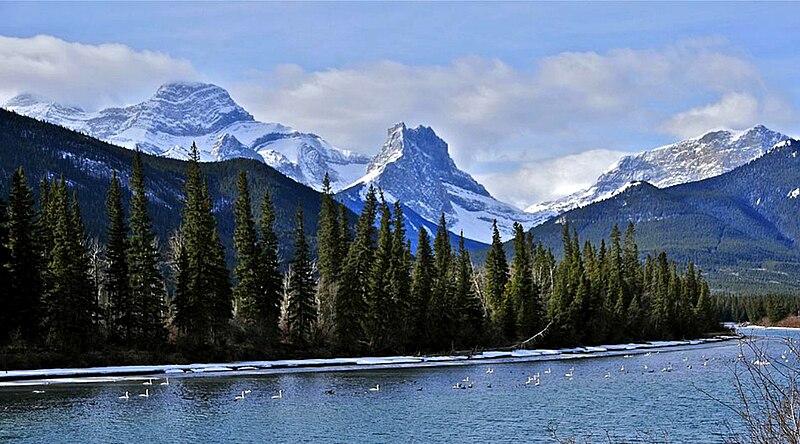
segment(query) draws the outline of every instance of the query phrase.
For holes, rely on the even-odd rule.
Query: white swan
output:
[[[233,399],[236,401],[240,400],[244,400],[245,398],[245,393],[243,390],[240,395],[238,395]]]
[[[125,400],[129,399],[129,392],[126,391],[124,395],[123,396],[119,396],[118,399],[127,399]]]
[[[492,374],[494,373],[494,369],[490,367],[486,371],[487,374]]]
[[[142,383],[142,385],[148,385],[148,386],[152,385],[152,381],[153,381],[152,379],[148,379],[148,381]]]
[[[165,378],[167,379],[165,381],[160,383],[160,385],[165,386],[170,384],[169,382],[169,378]]]
[[[469,382],[469,376],[466,376],[463,380],[462,378],[462,382]]]
[[[607,372],[604,377],[606,378],[610,378],[611,374],[610,376],[610,372]]]
[[[33,390],[32,393],[37,394],[43,394],[46,392],[42,390]]]
[[[150,389],[146,389],[146,392],[142,394],[139,394],[139,397],[148,398],[150,397],[149,390]]]
[[[380,391],[380,384],[376,384],[376,386],[374,387],[369,388],[369,391],[375,392]]]
[[[271,397],[271,399],[282,399],[282,390],[279,390],[278,394]]]
[[[547,374],[551,374],[551,372],[552,372],[550,367],[548,367],[545,371],[544,373]]]

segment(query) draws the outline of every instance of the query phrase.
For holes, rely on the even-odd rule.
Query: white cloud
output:
[[[476,175],[479,181],[492,185],[490,190],[496,198],[506,201],[523,209],[534,203],[544,202],[576,192],[591,186],[602,173],[606,171],[622,157],[631,153],[620,151],[599,149],[533,162],[527,162],[511,173],[499,173]]]
[[[665,124],[665,129],[670,133],[686,138],[700,135],[710,130],[730,128],[741,128],[758,120],[759,112],[759,101],[754,96],[744,93],[730,93],[723,96],[719,102],[690,109],[675,115]]]
[[[108,44],[92,45],[69,42],[48,35],[40,35],[29,38],[0,37],[0,103],[17,94],[25,92],[35,93],[62,103],[78,105],[91,109],[113,105],[118,105],[140,100],[144,96],[151,95],[161,83],[172,80],[197,78],[197,74],[189,61],[175,59],[164,53],[151,51],[136,51],[122,44]]]
[[[663,48],[646,50],[618,49],[605,52],[566,52],[542,59],[530,70],[516,69],[499,60],[471,57],[457,60],[447,65],[413,66],[387,61],[360,66],[309,72],[296,65],[283,66],[268,73],[255,74],[252,80],[233,87],[234,96],[258,117],[312,130],[340,145],[367,153],[374,153],[383,141],[384,129],[399,120],[433,126],[450,144],[457,163],[468,168],[496,150],[516,149],[529,152],[529,157],[546,158],[587,149],[598,145],[597,138],[604,137],[602,145],[610,146],[608,134],[621,130],[653,134],[668,126],[664,122],[699,98],[714,101],[733,92],[749,93],[760,104],[766,95],[763,82],[756,68],[745,59],[720,51],[718,42],[691,41]],[[743,116],[738,123],[754,124],[763,115],[756,113]],[[615,146],[625,146],[618,139]]]

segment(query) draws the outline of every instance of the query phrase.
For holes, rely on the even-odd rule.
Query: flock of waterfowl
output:
[[[537,387],[543,384],[542,374],[551,375],[553,371],[551,367],[546,367],[543,371],[528,375],[522,385],[526,387]],[[151,397],[150,386],[154,386],[157,379],[149,378],[141,384],[146,387],[144,392],[133,395],[127,391],[117,399],[126,400],[137,397],[146,399]],[[479,382],[466,376],[460,381],[452,385],[452,389],[473,389]],[[485,371],[485,380],[480,382],[487,388],[492,388],[491,376],[495,373],[494,367],[488,367]],[[771,365],[767,357],[760,356],[751,363],[757,366]],[[564,375],[565,379],[570,381],[577,377],[575,367],[571,366]],[[247,399],[247,395],[252,394],[251,390],[243,390],[232,399],[238,401]],[[375,393],[381,391],[381,385],[377,383],[374,387],[368,387],[364,393]],[[651,368],[646,362],[642,367],[642,373],[655,373],[656,369]],[[668,373],[673,371],[672,363],[670,362],[660,369],[662,373]],[[280,388],[276,394],[271,396],[271,399],[278,400],[283,399],[284,391]],[[621,373],[628,373],[636,368],[623,365],[617,370]],[[682,360],[688,370],[694,368],[685,355]],[[781,353],[781,360],[788,362],[790,350]],[[707,367],[710,359],[703,355],[701,358],[703,367]],[[168,377],[157,383],[162,386],[171,385]],[[334,395],[335,391],[332,387],[324,391],[328,395]],[[612,372],[607,371],[602,375],[606,378],[612,378]],[[639,355],[646,358],[652,356],[651,352]],[[737,360],[745,360],[744,355],[738,354]],[[34,394],[46,393],[42,390],[33,390]],[[625,359],[635,356],[627,354],[622,356]],[[424,387],[417,387],[416,391],[422,391]]]

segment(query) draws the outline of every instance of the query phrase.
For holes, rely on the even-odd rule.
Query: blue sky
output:
[[[0,101],[25,90],[90,109],[142,101],[163,81],[186,79],[209,81],[228,88],[236,100],[261,120],[277,121],[319,134],[337,145],[371,154],[379,149],[387,128],[396,121],[430,125],[449,142],[457,164],[480,179],[494,195],[521,206],[565,194],[587,184],[623,153],[641,150],[721,127],[743,128],[758,123],[795,135],[797,115],[800,35],[791,21],[800,15],[800,3],[281,3],[178,3],[0,3],[0,55],[7,60],[0,67]]]

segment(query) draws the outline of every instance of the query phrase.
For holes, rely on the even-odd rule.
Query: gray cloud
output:
[[[172,80],[197,78],[197,74],[189,61],[175,59],[163,53],[151,51],[136,51],[124,45],[118,44],[89,45],[69,42],[48,35],[41,35],[29,38],[15,38],[0,36],[0,93],[0,103],[19,93],[27,92],[38,94],[62,103],[81,106],[88,109],[124,104],[139,100],[153,93],[160,84]]]

